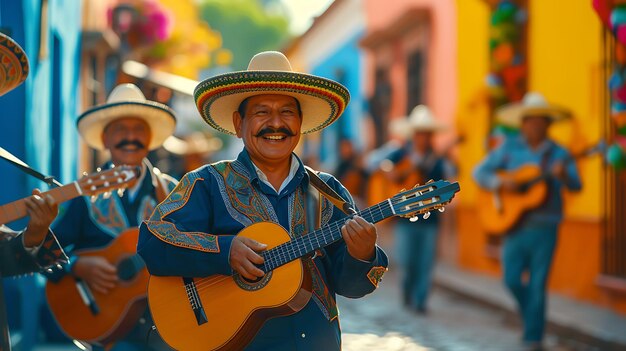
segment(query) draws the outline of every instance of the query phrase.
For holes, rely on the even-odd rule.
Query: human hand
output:
[[[519,190],[519,184],[515,181],[513,179],[507,178],[502,177],[501,179],[500,177],[500,185],[499,189],[510,192],[515,192]]]
[[[84,256],[78,258],[72,269],[75,276],[87,282],[90,288],[100,293],[105,294],[115,287],[118,281],[117,271],[116,267],[107,261],[104,257],[96,256]]]
[[[566,179],[566,174],[565,167],[563,162],[559,162],[555,163],[551,170],[551,173],[553,177],[561,181]]]
[[[265,273],[254,265],[259,265],[264,263],[264,259],[256,253],[265,249],[267,245],[258,242],[250,238],[244,237],[236,236],[231,243],[229,262],[231,267],[238,273],[245,278],[250,280],[254,280],[258,278],[263,277]]]
[[[377,239],[377,232],[376,227],[359,216],[355,216],[347,221],[341,228],[342,237],[346,243],[348,252],[352,257],[360,260],[369,261],[373,259],[375,254],[375,247]]]
[[[58,211],[58,205],[50,194],[43,196],[39,189],[33,189],[31,197],[25,199],[25,203],[29,217],[30,217],[24,236],[24,245],[28,248],[40,245],[43,241],[48,231],[49,226],[57,215]]]

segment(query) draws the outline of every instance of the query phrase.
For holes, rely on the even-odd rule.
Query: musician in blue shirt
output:
[[[503,248],[502,259],[504,271],[504,281],[517,302],[524,327],[523,342],[532,349],[539,349],[544,335],[545,323],[546,285],[557,240],[558,227],[562,219],[562,187],[575,192],[580,190],[582,186],[575,163],[567,150],[548,138],[548,128],[555,121],[561,120],[569,116],[569,111],[548,103],[539,93],[527,93],[522,102],[508,105],[497,111],[497,116],[502,124],[520,128],[520,135],[505,139],[503,143],[489,154],[474,170],[474,178],[482,188],[493,190],[519,191],[520,184],[500,177],[495,173],[500,170],[514,170],[524,165],[533,164],[541,168],[547,175],[548,194],[546,200],[538,207],[527,211],[519,223],[506,234]],[[523,279],[528,272],[528,280]]]
[[[138,249],[152,275],[163,276],[202,277],[219,274],[229,276],[234,272],[251,281],[266,275],[259,267],[264,261],[260,254],[267,246],[262,242],[234,235],[256,222],[274,222],[285,228],[293,239],[307,234],[307,209],[310,177],[300,159],[293,153],[301,134],[321,130],[339,117],[348,102],[348,91],[338,83],[320,77],[294,72],[285,56],[277,52],[265,52],[254,56],[247,71],[229,73],[206,80],[197,86],[195,96],[199,111],[207,123],[217,130],[243,138],[245,147],[236,160],[207,165],[185,175],[177,187],[141,227]],[[337,220],[346,220],[340,232],[343,239],[318,250],[314,257],[303,257],[304,268],[312,275],[312,296],[303,308],[294,314],[267,320],[247,346],[245,350],[338,350],[342,347],[335,293],[354,298],[363,296],[375,290],[387,267],[387,257],[376,244],[377,232],[373,224],[358,216],[350,218],[321,195],[318,214],[322,226]],[[353,206],[352,197],[333,176],[321,173],[320,178]],[[207,348],[198,340],[194,347]]]

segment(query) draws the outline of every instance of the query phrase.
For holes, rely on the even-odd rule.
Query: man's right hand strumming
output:
[[[231,243],[229,262],[232,269],[245,278],[251,280],[255,280],[258,278],[263,277],[265,273],[254,265],[264,264],[264,259],[257,253],[266,249],[267,245],[258,242],[249,238],[236,236]]]
[[[87,256],[78,258],[72,269],[74,275],[88,283],[90,288],[97,292],[105,294],[115,287],[118,281],[117,270],[115,266],[108,262],[105,258],[96,256]]]

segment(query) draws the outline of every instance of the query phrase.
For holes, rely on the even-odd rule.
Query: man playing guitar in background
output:
[[[72,245],[69,265],[51,275],[47,290],[48,299],[52,310],[62,329],[73,338],[80,339],[67,330],[62,321],[66,319],[69,307],[83,307],[80,300],[73,302],[74,306],[54,307],[51,293],[55,288],[54,283],[62,278],[76,280],[77,284],[82,284],[83,293],[96,295],[92,306],[82,314],[92,313],[97,318],[102,310],[110,313],[111,307],[98,306],[98,302],[129,283],[121,280],[123,273],[117,265],[99,254],[74,255],[73,252],[89,249],[101,249],[117,242],[131,229],[136,227],[151,214],[157,203],[164,199],[177,183],[174,179],[159,172],[145,159],[149,151],[160,146],[174,131],[176,121],[174,113],[169,107],[146,99],[140,90],[132,84],[121,84],[111,92],[106,104],[95,107],[85,112],[78,118],[77,125],[81,136],[88,145],[99,150],[106,149],[110,151],[111,161],[105,164],[104,169],[117,165],[135,166],[141,170],[135,182],[130,184],[124,193],[113,192],[109,197],[100,195],[96,198],[82,197],[74,199],[62,208],[58,219],[52,227],[64,248]],[[147,283],[145,279],[139,295],[131,298],[143,300],[142,310],[143,316],[133,321],[125,320],[116,322],[122,328],[109,335],[86,340],[97,347],[104,346],[108,347],[114,343],[112,350],[119,348],[140,350],[153,349],[145,344],[152,326],[148,311],[144,308]],[[130,250],[129,255],[135,252],[137,231],[126,246]],[[88,336],[91,325],[80,325]],[[71,283],[69,289],[76,297],[76,285]],[[66,300],[67,293],[59,293],[59,300]],[[133,259],[132,263],[142,267],[143,263]],[[130,301],[118,301],[123,306]],[[124,339],[116,343],[117,339],[125,335]]]
[[[547,197],[536,207],[526,211],[516,225],[505,232],[502,260],[504,271],[504,282],[516,300],[523,323],[523,341],[530,350],[540,349],[545,327],[546,285],[557,240],[558,227],[562,219],[562,187],[575,191],[581,190],[581,183],[575,163],[567,150],[553,141],[548,136],[548,129],[552,122],[569,117],[569,111],[547,103],[539,93],[527,93],[522,102],[507,105],[495,112],[500,122],[508,126],[520,128],[520,136],[506,138],[502,145],[491,152],[474,170],[474,178],[481,187],[498,192],[523,192],[526,186],[531,186],[536,182],[547,182]],[[531,184],[519,184],[513,180],[498,175],[498,171],[511,171],[530,164],[539,167],[544,174]],[[523,278],[527,272],[528,280]]]

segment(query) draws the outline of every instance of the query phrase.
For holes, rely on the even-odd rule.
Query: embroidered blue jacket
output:
[[[147,174],[143,178],[142,182],[132,202],[127,191],[121,197],[114,191],[107,200],[100,194],[93,203],[89,197],[78,197],[60,207],[59,214],[51,227],[56,234],[61,245],[70,256],[70,265],[75,262],[76,256],[71,253],[77,250],[107,247],[120,234],[131,227],[138,227],[143,220],[148,218],[157,205],[156,188],[158,181],[152,166],[146,161]],[[72,268],[66,265],[63,270],[56,270],[47,276],[54,281],[58,280]],[[166,175],[162,175],[162,179],[167,183],[167,191],[171,191],[178,182]],[[107,168],[108,164],[102,167]]]
[[[141,226],[138,250],[152,275],[167,276],[204,277],[217,274],[232,275],[229,263],[230,246],[235,234],[251,224],[260,221],[272,221],[279,224],[289,232],[292,237],[304,235],[306,231],[304,224],[304,198],[308,185],[308,176],[300,159],[296,157],[299,167],[295,176],[279,194],[259,179],[247,152],[243,150],[235,161],[222,162],[202,167],[185,175],[169,197],[157,207],[152,217]],[[266,322],[246,350],[340,350],[341,334],[337,317],[338,313],[335,303],[335,294],[357,298],[374,291],[387,266],[387,258],[384,252],[377,246],[375,259],[369,263],[352,258],[347,251],[345,243],[341,240],[326,247],[322,257],[316,257],[311,265],[305,265],[312,273],[314,290],[312,298],[304,308],[296,314],[271,319]],[[322,199],[322,225],[345,218],[345,214],[332,206],[328,200]],[[349,193],[335,178],[327,174],[319,174],[322,179],[347,200],[353,202]]]

